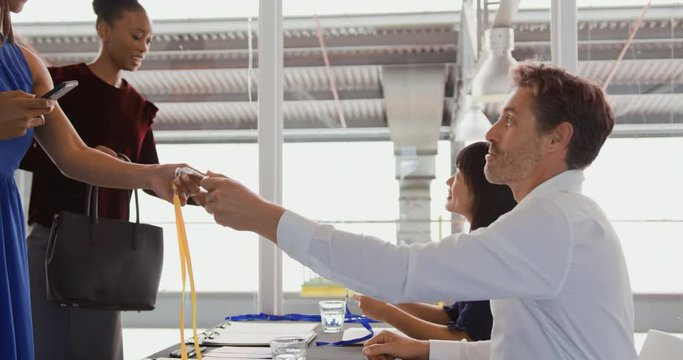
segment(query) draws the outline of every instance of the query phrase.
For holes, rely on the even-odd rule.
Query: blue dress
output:
[[[34,360],[29,280],[25,231],[25,222],[20,198],[13,175],[32,140],[33,134],[32,128],[24,136],[0,141],[0,360]],[[32,92],[32,77],[27,63],[19,47],[14,44],[5,42],[0,48],[0,91],[22,90],[28,93]]]

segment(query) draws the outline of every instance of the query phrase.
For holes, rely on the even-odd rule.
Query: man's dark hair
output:
[[[542,135],[553,129],[562,122],[569,122],[573,128],[573,133],[569,146],[566,162],[569,169],[582,169],[590,165],[597,156],[602,146],[614,127],[615,118],[612,110],[601,87],[592,81],[573,75],[558,67],[534,63],[521,63],[512,70],[512,80],[515,87],[530,88],[534,96],[533,111],[537,120],[537,129]]]

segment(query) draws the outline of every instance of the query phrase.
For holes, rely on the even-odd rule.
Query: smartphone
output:
[[[58,84],[52,89],[40,97],[46,99],[57,100],[67,93],[73,89],[78,85],[78,81],[74,80],[70,80],[68,81],[62,82]]]

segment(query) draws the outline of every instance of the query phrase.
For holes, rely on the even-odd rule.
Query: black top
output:
[[[448,328],[452,330],[466,331],[470,339],[477,341],[490,340],[493,322],[493,318],[490,309],[490,305],[488,300],[480,301],[457,302],[449,306],[443,307],[452,321],[447,324]]]

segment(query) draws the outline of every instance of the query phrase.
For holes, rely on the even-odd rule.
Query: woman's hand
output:
[[[35,98],[35,95],[26,93],[20,90],[13,91],[4,91],[0,92],[0,140],[18,137],[25,135],[28,129],[39,126],[42,126],[45,122],[43,115],[51,112],[54,107],[54,101],[40,98]]]
[[[371,297],[363,295],[358,294],[354,294],[353,297],[358,303],[361,310],[364,315],[373,319],[384,322],[387,322],[388,312],[393,310],[396,308],[392,305],[387,303]]]
[[[175,172],[177,168],[187,167],[189,165],[183,164],[160,164],[156,165],[148,165],[152,168],[148,180],[148,188],[157,194],[161,198],[172,203],[174,191],[173,188],[175,178]],[[181,205],[185,205],[190,194],[182,189],[178,189]]]
[[[429,342],[425,340],[417,340],[385,330],[365,342],[362,351],[365,356],[371,360],[388,360],[392,359],[417,360],[427,360],[429,357]]]
[[[205,207],[207,192],[202,190],[199,185],[201,181],[206,175],[198,171],[194,173],[181,172],[181,175],[175,177],[174,184],[180,195],[181,194],[188,198],[192,198],[196,204]]]

